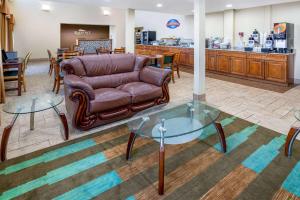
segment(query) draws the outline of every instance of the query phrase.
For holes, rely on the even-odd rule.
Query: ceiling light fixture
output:
[[[232,4],[228,4],[227,3],[226,8],[232,8],[234,6]]]
[[[41,9],[43,11],[49,12],[51,9],[50,5],[48,4],[42,4]]]
[[[163,7],[163,4],[159,3],[155,6],[159,8]]]
[[[112,13],[108,10],[103,10],[103,15],[106,16],[110,16],[111,14]]]

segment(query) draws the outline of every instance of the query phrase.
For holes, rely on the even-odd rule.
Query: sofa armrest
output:
[[[95,94],[93,89],[89,84],[84,81],[79,77],[74,75],[66,75],[64,78],[64,84],[72,89],[76,89],[83,90],[88,96],[90,100],[94,100],[95,98]]]
[[[139,71],[143,69],[149,61],[149,58],[146,56],[136,56],[135,66],[134,69],[135,71]]]
[[[161,86],[162,86],[166,78],[170,76],[171,74],[171,70],[167,69],[164,69],[152,67],[148,66],[149,67],[144,67],[142,71],[141,69],[140,76],[140,80],[144,82],[152,84],[160,87]]]

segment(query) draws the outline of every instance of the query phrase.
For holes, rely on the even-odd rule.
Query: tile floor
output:
[[[207,78],[206,83],[206,96],[207,102],[223,111],[282,133],[286,135],[291,125],[299,125],[294,116],[294,110],[300,109],[300,86],[294,88],[284,93],[278,93],[250,87],[228,82]],[[30,132],[29,125],[29,115],[21,115],[14,126],[9,142],[8,149],[8,158],[12,158],[54,145],[63,142],[61,135],[61,126],[58,118],[53,110],[37,113],[35,117],[35,130]],[[30,95],[40,93],[50,92],[54,83],[47,73],[48,69],[48,62],[34,62],[29,65],[27,73],[27,84],[28,91],[22,95]],[[193,79],[193,74],[181,73],[181,79],[177,79],[175,84],[170,84],[171,101],[170,104],[175,105],[188,101],[192,99]],[[77,138],[101,130],[120,124],[122,121],[108,125],[86,132],[80,132],[72,128],[70,129],[71,139]],[[5,125],[9,124],[13,116],[12,115],[1,112],[1,119],[0,134],[1,136]],[[15,91],[7,93],[7,102],[17,98]],[[61,111],[65,112],[64,103],[58,107]],[[0,105],[1,111],[3,105]]]

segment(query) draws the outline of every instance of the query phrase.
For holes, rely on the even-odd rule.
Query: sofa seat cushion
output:
[[[105,111],[120,108],[118,107],[126,106],[131,104],[131,95],[127,92],[112,88],[100,88],[102,89],[98,89],[94,90],[95,95],[95,99],[90,102],[90,112],[92,113],[96,113]]]
[[[118,87],[120,90],[130,93],[130,94],[132,98],[132,102],[133,104],[140,103],[156,99],[163,96],[162,89],[161,87],[158,87],[154,85],[142,82],[133,82],[131,83],[125,84]]]

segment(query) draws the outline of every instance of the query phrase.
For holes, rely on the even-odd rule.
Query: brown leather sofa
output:
[[[87,130],[105,124],[133,116],[136,113],[153,106],[169,102],[169,94],[168,85],[170,81],[170,71],[146,66],[148,59],[145,57],[140,57],[133,54],[114,54],[110,55],[94,55],[77,57],[67,61],[63,61],[61,65],[65,73],[64,81],[65,97],[67,111],[72,119],[73,126],[81,130]]]

